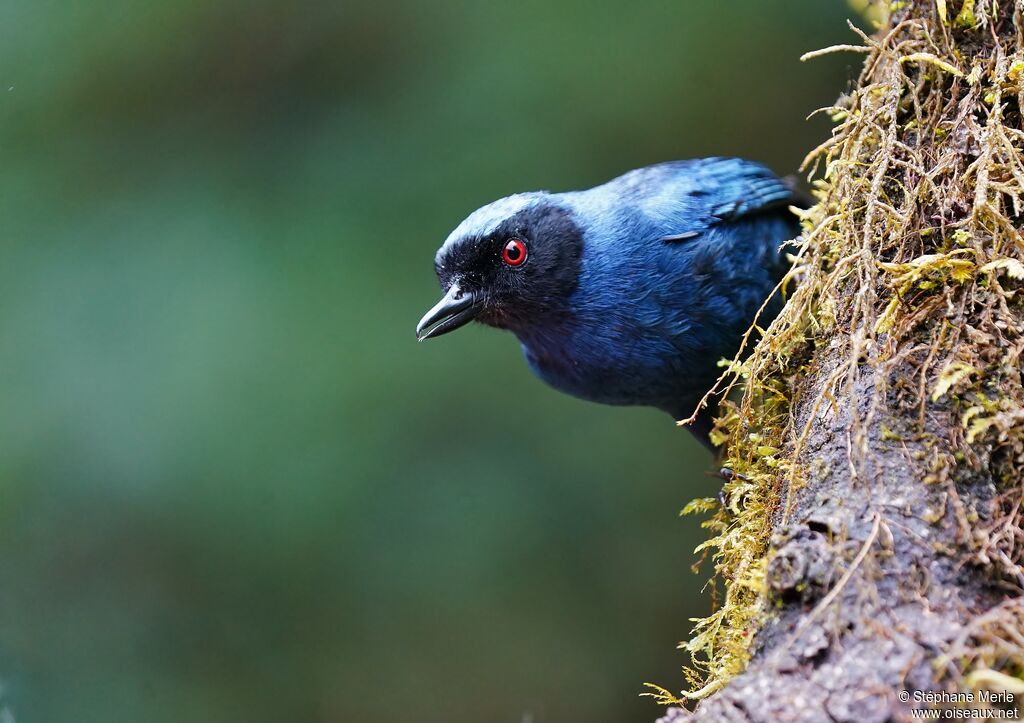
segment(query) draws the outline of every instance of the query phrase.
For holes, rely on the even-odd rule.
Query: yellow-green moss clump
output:
[[[814,175],[817,205],[803,214],[805,233],[795,244],[790,300],[744,360],[730,363],[718,391],[744,390],[738,402],[724,404],[715,439],[724,444],[724,463],[738,474],[724,486],[724,509],[716,499],[695,500],[684,512],[714,512],[704,524],[712,537],[700,547],[710,555],[724,597],[710,616],[696,622],[693,638],[682,644],[692,655],[685,698],[705,697],[745,668],[767,605],[763,582],[772,531],[786,522],[807,471],[806,444],[817,409],[847,401],[865,367],[885,381],[858,403],[849,432],[848,462],[855,475],[866,457],[871,426],[897,397],[904,417],[919,415],[921,426],[932,405],[953,405],[960,423],[943,442],[956,452],[937,456],[922,484],[947,484],[955,499],[954,469],[982,471],[996,481],[995,514],[984,524],[965,519],[961,541],[969,562],[992,567],[1007,584],[1007,601],[976,621],[937,663],[966,686],[999,685],[1024,692],[1023,606],[1024,544],[1020,515],[1024,502],[1024,390],[1020,374],[1024,339],[1024,237],[1020,232],[1024,203],[1024,22],[1020,3],[1003,0],[910,0],[899,3],[869,3],[881,27],[871,38],[852,27],[862,43],[815,52],[854,51],[867,56],[856,88],[827,111],[837,124],[831,137],[808,155],[803,167]],[[844,360],[811,388],[802,381],[816,375],[824,358]],[[897,446],[901,435],[886,428],[876,438]],[[658,688],[663,703],[680,703],[674,694]],[[913,379],[893,374],[913,361]]]

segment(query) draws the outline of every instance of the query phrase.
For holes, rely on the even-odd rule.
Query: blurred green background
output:
[[[381,2],[6,0],[0,3],[0,671],[5,699],[17,720],[62,723],[415,721],[650,722],[660,710],[638,694],[646,680],[681,689],[683,656],[674,646],[709,604],[690,571],[700,521],[675,515],[690,498],[715,493],[711,458],[660,412],[592,406],[548,390],[531,377],[511,336],[479,327],[417,346],[412,327],[438,294],[431,258],[448,231],[473,208],[512,191],[585,187],[654,161],[714,154],[745,154],[788,174],[826,134],[826,124],[803,117],[844,90],[852,72],[845,57],[799,64],[801,52],[849,39],[842,2],[664,1]]]

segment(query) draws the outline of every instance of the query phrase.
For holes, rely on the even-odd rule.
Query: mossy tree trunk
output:
[[[1024,536],[1020,524],[1024,499],[1024,393],[1020,358],[1024,347],[1024,127],[1024,4],[1019,0],[911,0],[886,6],[879,30],[860,44],[827,50],[865,53],[865,65],[856,87],[830,111],[838,124],[831,138],[807,159],[819,172],[818,205],[806,214],[791,298],[746,360],[735,362],[731,378],[747,380],[741,403],[729,407],[719,426],[729,466],[740,473],[724,486],[725,505],[707,523],[715,569],[727,595],[714,614],[700,623],[688,647],[694,660],[689,693],[661,697],[677,704],[701,698],[694,711],[671,709],[670,721],[903,721],[937,691],[971,693],[979,710],[982,691],[1006,692],[1024,701]],[[698,510],[719,507],[714,501],[697,501]]]

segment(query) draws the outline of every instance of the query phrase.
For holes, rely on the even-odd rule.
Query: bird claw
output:
[[[738,479],[744,481],[749,481],[749,478],[744,475],[737,473],[729,467],[723,467],[718,470],[717,476],[726,481],[730,481],[734,479]]]
[[[721,478],[725,483],[735,479],[749,482],[749,478],[744,475],[737,473],[729,467],[721,467],[717,473],[712,473],[712,475]],[[718,498],[723,508],[728,508],[728,501],[725,494],[724,485],[719,489]]]

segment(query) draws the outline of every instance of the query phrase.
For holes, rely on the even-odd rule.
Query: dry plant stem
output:
[[[855,30],[862,44],[834,46],[804,57],[844,51],[864,54],[864,66],[855,88],[828,111],[837,122],[832,136],[808,155],[804,167],[815,175],[816,207],[804,212],[790,299],[745,359],[741,354],[727,368],[714,393],[744,390],[738,403],[724,402],[714,437],[727,449],[722,462],[737,473],[724,486],[722,503],[698,499],[687,510],[714,513],[704,524],[711,538],[703,545],[726,595],[684,645],[692,658],[686,691],[657,690],[662,701],[681,706],[700,699],[695,710],[673,709],[668,718],[681,721],[903,721],[911,716],[898,691],[997,688],[1024,691],[1024,385],[1021,378],[1024,341],[1024,0],[911,0],[875,9],[893,12],[872,37]]]

